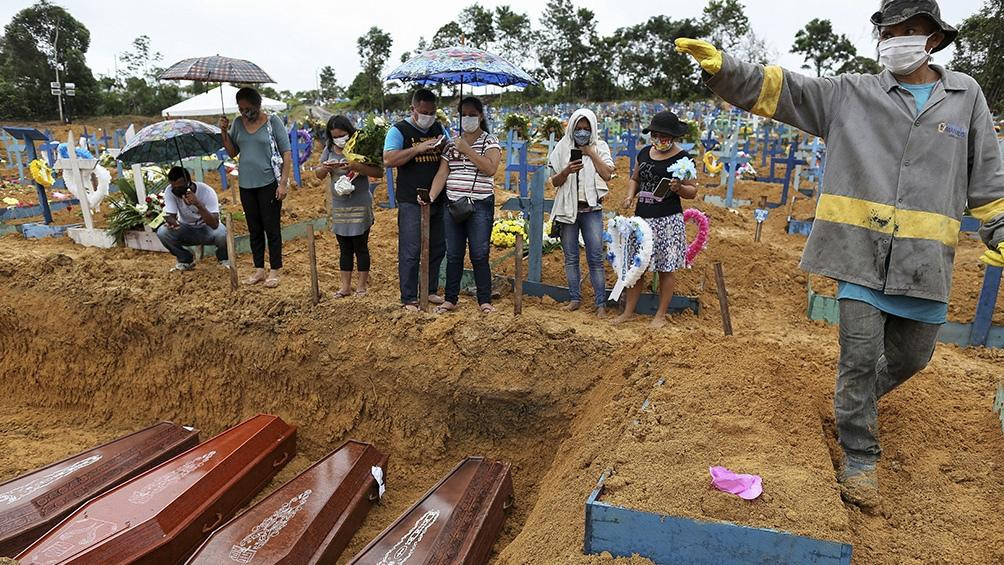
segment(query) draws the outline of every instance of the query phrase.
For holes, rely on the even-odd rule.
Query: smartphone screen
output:
[[[581,160],[582,158],[582,151],[578,149],[571,149],[570,157],[570,161],[574,161]]]

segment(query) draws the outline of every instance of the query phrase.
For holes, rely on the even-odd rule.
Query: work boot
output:
[[[844,466],[838,479],[841,487],[841,495],[844,500],[867,511],[878,509],[881,501],[878,488],[878,477],[875,463],[859,460],[851,457],[845,456]]]

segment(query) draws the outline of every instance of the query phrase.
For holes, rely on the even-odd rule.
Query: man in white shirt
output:
[[[174,270],[185,271],[194,268],[194,256],[185,246],[210,244],[215,245],[217,258],[221,266],[229,268],[226,240],[226,227],[219,221],[219,207],[217,195],[213,189],[204,183],[192,181],[189,171],[179,166],[173,166],[168,173],[169,187],[164,193],[164,203],[165,223],[158,228],[157,234],[163,245],[178,259]]]

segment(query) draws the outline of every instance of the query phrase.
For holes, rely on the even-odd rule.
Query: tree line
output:
[[[709,0],[699,18],[675,19],[661,14],[601,36],[594,11],[573,5],[571,0],[548,0],[537,22],[505,5],[490,10],[476,4],[467,7],[428,38],[422,36],[414,47],[401,55],[401,62],[424,51],[461,44],[486,49],[529,71],[542,84],[505,96],[512,103],[544,103],[638,99],[694,100],[709,96],[689,58],[674,51],[674,40],[680,37],[702,37],[745,60],[766,64],[778,56],[752,29],[741,0]],[[187,95],[204,92],[207,86],[197,83],[183,87],[174,82],[156,80],[163,60],[146,35],[134,39],[126,52],[118,57],[113,75],[95,77],[84,60],[90,43],[90,32],[65,9],[42,0],[13,16],[0,39],[0,119],[52,119],[59,115],[56,101],[47,88],[58,68],[62,77],[76,84],[76,94],[67,109],[71,115],[155,114]],[[407,107],[406,85],[385,81],[394,44],[392,36],[374,25],[355,41],[361,70],[343,87],[331,65],[321,68],[316,89],[294,92],[263,85],[262,94],[293,105],[316,104],[362,110]],[[980,82],[994,111],[1004,113],[1004,67],[992,53],[1004,44],[1004,9],[998,0],[985,0],[982,9],[962,22],[951,68],[970,74]],[[847,37],[836,32],[829,20],[814,18],[796,33],[790,51],[804,57],[803,69],[820,76],[852,72],[875,73],[881,70],[873,57],[859,53]]]

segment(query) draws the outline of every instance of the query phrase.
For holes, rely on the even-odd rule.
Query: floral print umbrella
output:
[[[117,159],[126,164],[145,163],[165,163],[190,157],[212,155],[223,147],[221,132],[219,128],[197,120],[181,119],[174,119],[155,123],[140,130],[122,150]]]
[[[537,80],[521,69],[498,56],[477,48],[461,46],[426,51],[410,59],[388,75],[387,80],[399,80],[424,84],[461,84],[477,86],[491,85],[504,86],[526,86],[538,84]]]

